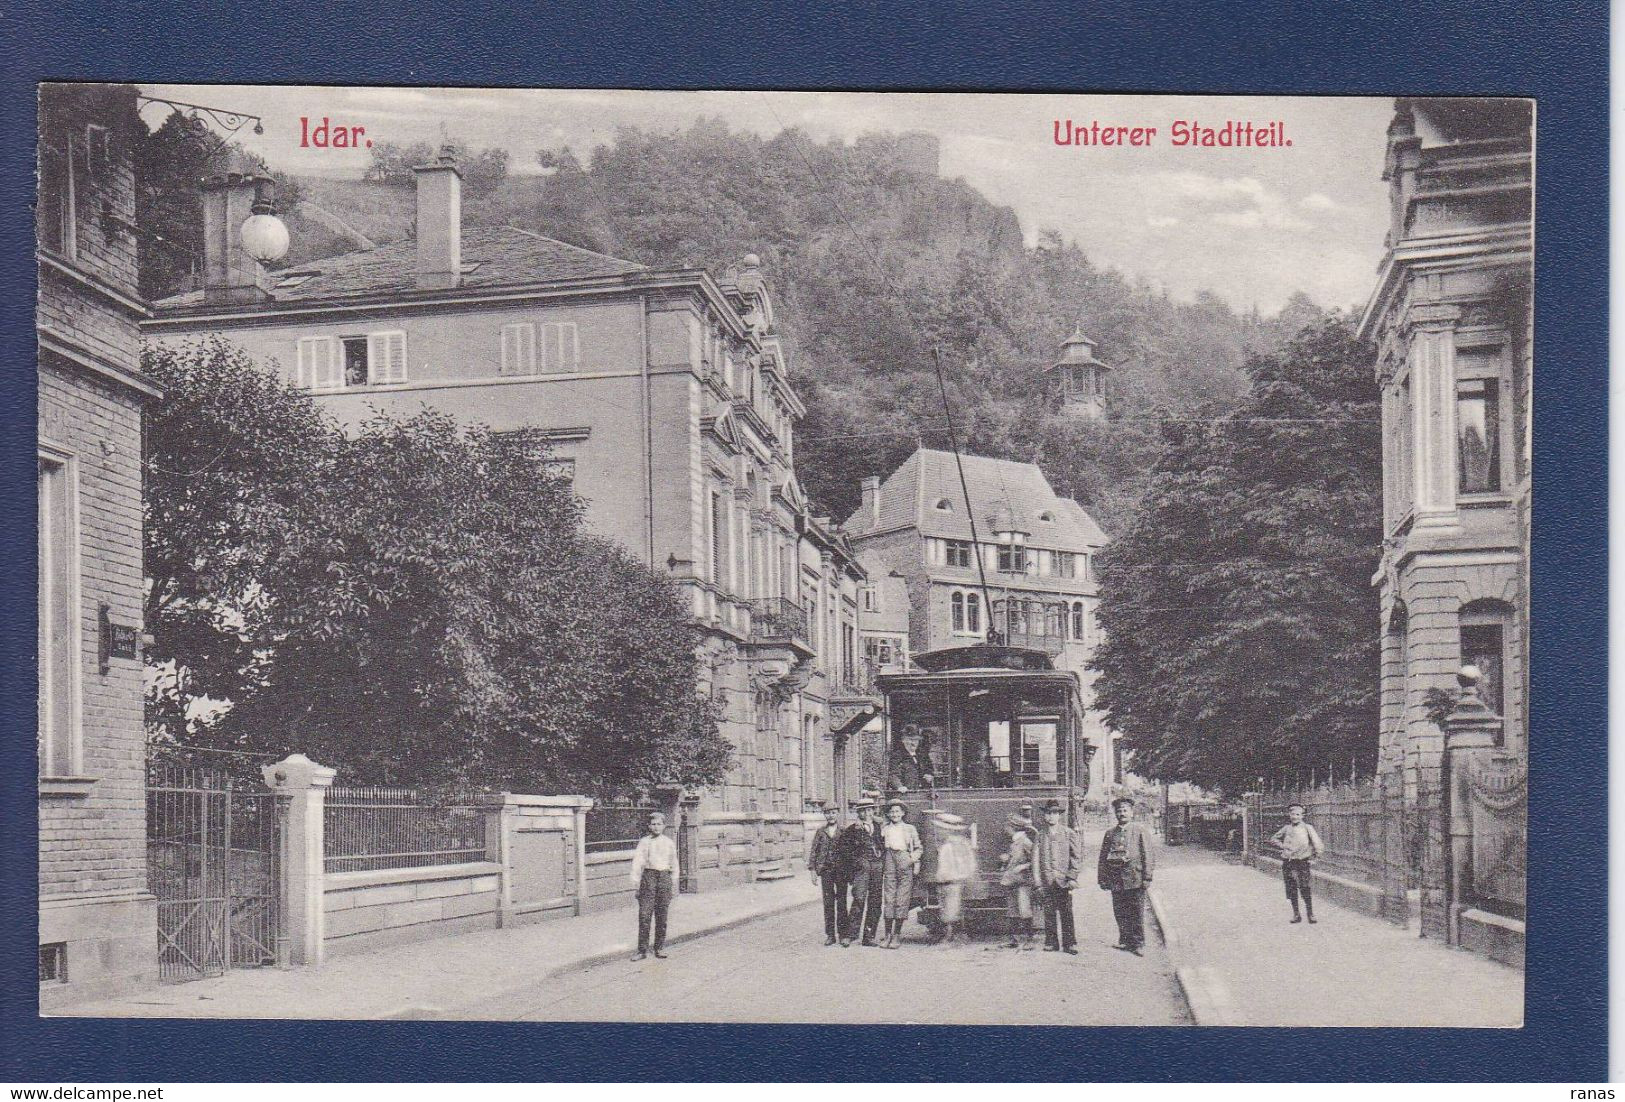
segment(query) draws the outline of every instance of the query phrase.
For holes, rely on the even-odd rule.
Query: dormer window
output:
[[[936,499],[933,506],[936,511],[947,513],[954,512],[952,504],[948,498],[944,497]]]
[[[1055,517],[1053,513],[1049,511],[1043,511],[1038,514],[1038,520],[1047,523],[1054,523]]]

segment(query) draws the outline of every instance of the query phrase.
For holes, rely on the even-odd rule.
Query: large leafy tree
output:
[[[549,474],[540,437],[463,426],[436,412],[399,422],[378,415],[345,435],[310,401],[219,340],[191,347],[149,350],[148,367],[168,392],[148,432],[149,465],[168,474],[152,487],[147,533],[167,576],[152,579],[154,717],[189,721],[189,740],[277,752],[295,749],[342,768],[356,782],[479,785],[535,790],[626,791],[662,782],[713,783],[725,773],[729,755],[709,703],[698,695],[692,629],[672,584],[582,528],[580,503],[564,480]]]
[[[1371,767],[1377,748],[1378,611],[1370,577],[1380,555],[1380,402],[1370,374],[1371,354],[1335,314],[1310,324],[1277,353],[1250,361],[1251,391],[1238,409],[1220,417],[1163,424],[1163,448],[1133,523],[1100,557],[1102,644],[1095,655],[1097,699],[1144,774],[1237,792],[1266,779]]]

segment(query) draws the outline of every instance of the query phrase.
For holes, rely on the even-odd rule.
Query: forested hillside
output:
[[[968,184],[900,168],[898,143],[890,134],[822,144],[793,129],[767,140],[705,120],[678,134],[625,129],[583,159],[568,150],[538,152],[547,175],[511,176],[484,194],[465,197],[465,221],[510,223],[590,248],[655,265],[694,265],[721,272],[750,251],[760,255],[774,291],[797,385],[810,410],[798,438],[798,467],[813,501],[839,520],[856,507],[860,477],[888,473],[919,443],[946,444],[931,354],[940,348],[963,444],[978,453],[1039,462],[1060,492],[1079,498],[1111,532],[1124,526],[1158,449],[1157,422],[1225,412],[1247,391],[1247,357],[1273,349],[1319,311],[1299,297],[1278,318],[1243,317],[1212,293],[1181,303],[1089,261],[1086,243],[1065,243],[1051,232],[1027,248],[1014,211],[996,206]],[[1114,365],[1112,420],[1091,425],[1045,413],[1038,391],[1042,372],[1076,324],[1097,341],[1099,357]],[[344,197],[365,184],[321,191],[325,214],[351,224]],[[399,235],[377,225],[375,206],[353,221],[378,241]]]

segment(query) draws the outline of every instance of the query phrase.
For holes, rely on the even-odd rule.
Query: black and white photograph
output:
[[[812,1024],[1517,1028],[1523,1026],[1530,688],[1535,102],[1528,99],[43,83],[38,88],[38,1011],[71,1017]]]

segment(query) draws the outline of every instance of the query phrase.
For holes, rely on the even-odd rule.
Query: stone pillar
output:
[[[324,957],[324,797],[336,774],[333,768],[320,765],[297,752],[274,764],[261,767],[266,785],[283,800],[286,811],[283,836],[282,885],[283,935],[289,947],[289,964],[319,967]]]
[[[1410,368],[1413,411],[1413,501],[1416,527],[1447,527],[1456,526],[1456,412],[1454,348],[1454,331],[1460,312],[1456,306],[1438,304],[1413,306],[1406,321],[1413,329],[1410,346]]]
[[[573,829],[575,879],[574,888],[574,915],[579,916],[585,912],[589,897],[589,888],[587,858],[586,815],[594,805],[594,800],[588,799],[574,808]]]
[[[1485,705],[1479,695],[1478,685],[1482,675],[1475,666],[1462,666],[1458,679],[1462,691],[1453,711],[1443,722],[1447,733],[1444,769],[1444,787],[1448,828],[1447,939],[1450,944],[1460,944],[1460,913],[1468,908],[1472,874],[1472,777],[1477,768],[1495,752],[1504,720]]]

